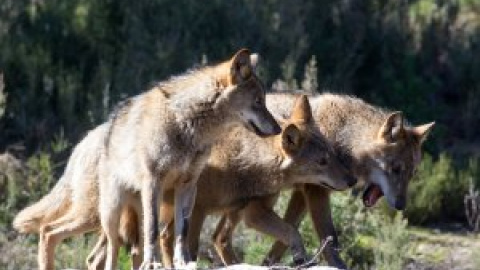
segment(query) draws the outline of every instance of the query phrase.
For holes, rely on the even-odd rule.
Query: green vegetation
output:
[[[470,181],[475,180],[473,185],[480,188],[480,180],[479,161],[475,159],[470,159],[466,165],[456,165],[451,157],[442,153],[436,162],[431,156],[426,155],[419,167],[415,178],[411,183],[409,187],[409,201],[407,206],[406,215],[410,221],[416,224],[421,224],[427,222],[446,220],[460,221],[465,220],[464,201],[464,197],[468,191]]]

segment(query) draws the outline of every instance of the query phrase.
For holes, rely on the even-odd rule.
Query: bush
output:
[[[45,194],[49,192],[58,179],[56,177],[63,168],[64,162],[56,161],[57,157],[62,155],[69,145],[61,134],[55,141],[50,144],[49,149],[40,151],[31,156],[24,162],[7,153],[0,156],[0,188],[7,191],[0,193],[0,224],[6,224],[10,225],[16,213],[24,207],[38,200]]]
[[[464,210],[464,195],[468,192],[469,182],[472,179],[479,179],[478,161],[471,159],[466,166],[456,165],[451,157],[446,154],[441,154],[436,162],[431,156],[426,155],[419,167],[416,176],[410,184],[408,194],[408,203],[406,211],[406,215],[411,223],[416,224],[423,224],[427,222],[431,222],[445,220],[454,220],[465,221]]]
[[[375,240],[374,245],[374,252],[375,269],[380,270],[402,270],[408,255],[410,253],[411,247],[409,243],[410,238],[407,229],[407,220],[403,218],[402,212],[397,212],[393,218],[382,215],[370,215],[370,219],[373,226],[377,228],[374,232],[374,236]]]
[[[386,211],[384,207],[377,207],[373,209],[365,209],[361,201],[357,198],[343,194],[333,195],[332,202],[332,212],[334,220],[339,236],[342,257],[352,269],[402,269],[407,259],[411,247],[409,243],[409,234],[407,230],[407,222],[399,212],[392,214]]]

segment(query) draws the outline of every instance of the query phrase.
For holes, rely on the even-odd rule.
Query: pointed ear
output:
[[[301,134],[301,131],[293,124],[289,124],[283,131],[281,137],[282,135],[282,148],[289,154],[291,154],[297,152],[301,147],[303,142]]]
[[[241,49],[234,55],[230,61],[230,71],[231,83],[235,85],[247,80],[252,76],[253,72],[250,55],[250,51],[247,49]]]
[[[296,121],[301,121],[305,123],[309,122],[313,119],[311,107],[308,99],[306,95],[301,95],[296,99],[292,112],[290,119]]]
[[[398,141],[404,133],[403,114],[402,112],[394,112],[389,115],[384,123],[380,129],[378,133],[378,139],[391,143]]]
[[[434,126],[436,122],[432,122],[430,123],[414,127],[411,130],[412,134],[417,138],[421,145],[426,139],[428,135]]]

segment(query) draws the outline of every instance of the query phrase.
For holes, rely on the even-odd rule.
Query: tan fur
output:
[[[158,85],[145,93],[128,100],[120,106],[106,125],[107,129],[98,140],[105,145],[105,149],[99,146],[88,151],[92,157],[98,160],[94,166],[87,164],[75,172],[74,177],[84,177],[82,170],[94,169],[98,176],[99,189],[93,194],[87,189],[97,187],[96,184],[80,187],[76,186],[71,189],[72,194],[66,197],[83,198],[83,202],[62,200],[73,205],[67,210],[92,207],[87,214],[78,209],[76,220],[71,222],[68,235],[98,228],[98,212],[107,238],[108,247],[106,269],[114,269],[118,247],[119,232],[117,227],[121,219],[122,208],[132,206],[130,198],[140,192],[143,206],[144,235],[139,239],[145,239],[143,264],[145,268],[153,261],[156,234],[157,199],[163,187],[175,187],[178,209],[175,214],[181,221],[177,228],[178,260],[181,267],[190,260],[183,243],[186,233],[187,222],[195,192],[196,181],[209,155],[210,146],[220,134],[236,124],[242,123],[249,129],[262,136],[279,133],[280,127],[265,107],[264,88],[253,72],[246,74],[245,69],[253,69],[249,61],[250,56],[248,50],[241,50],[230,60],[218,65],[191,72]],[[53,269],[53,249],[49,248],[44,253],[40,247],[39,256],[39,269]],[[56,225],[67,220],[64,216],[49,218]],[[86,224],[78,221],[93,215],[97,221]],[[66,178],[70,185],[76,185],[78,181]],[[55,233],[63,234],[62,227],[55,229]],[[54,246],[61,238],[57,238],[48,246]],[[51,225],[46,226],[39,222],[35,224],[50,229]],[[39,216],[33,209],[29,214]],[[90,203],[95,197],[99,202]],[[23,223],[19,218],[17,224]],[[40,235],[45,234],[41,228]],[[56,197],[51,194],[45,197]],[[43,216],[52,216],[48,213]],[[33,206],[39,209],[43,207]]]
[[[98,163],[104,144],[104,139],[107,133],[108,125],[104,124],[89,132],[85,138],[75,147],[69,160],[64,173],[52,191],[36,203],[22,211],[17,215],[13,223],[15,229],[25,233],[38,232],[40,237],[38,256],[40,269],[53,269],[54,252],[55,246],[65,238],[97,229],[100,221],[97,208],[98,202]]]
[[[204,220],[208,214],[221,214],[243,209],[242,214],[235,222],[230,223],[232,231],[241,217],[246,221],[247,225],[281,240],[290,247],[297,263],[303,263],[306,258],[306,253],[300,236],[297,230],[282,221],[271,209],[274,199],[268,208],[249,207],[244,209],[246,205],[255,205],[256,198],[268,196],[272,193],[274,198],[279,191],[299,183],[324,184],[336,189],[344,189],[354,184],[355,180],[348,175],[343,167],[338,161],[332,150],[314,124],[308,100],[304,97],[299,99],[294,109],[292,118],[282,124],[283,128],[282,134],[272,138],[260,139],[248,134],[242,127],[233,131],[214,146],[208,165],[202,173],[198,183],[198,194],[191,220],[192,225],[188,234],[189,243],[193,254],[197,252],[199,234]],[[172,268],[172,250],[173,238],[172,225],[162,235],[161,243],[164,266]],[[163,223],[172,224],[173,212],[173,191],[166,191],[163,197],[161,213],[161,219]],[[233,257],[222,259],[227,263],[238,261]],[[121,230],[127,230],[134,231],[126,224],[122,224]],[[228,244],[228,240],[215,243],[219,245]],[[267,209],[267,211],[257,211],[257,209]]]

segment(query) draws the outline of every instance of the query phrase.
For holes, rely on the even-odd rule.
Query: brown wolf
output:
[[[244,49],[240,51],[230,60],[218,65],[203,68],[169,80],[140,95],[132,98],[120,106],[109,121],[104,139],[104,147],[100,149],[97,172],[99,180],[99,211],[101,224],[108,240],[108,247],[106,269],[115,269],[118,249],[118,225],[123,207],[129,205],[129,198],[138,191],[142,200],[143,234],[144,244],[142,269],[148,267],[154,260],[155,241],[158,234],[157,203],[163,189],[175,187],[175,230],[177,246],[175,251],[176,267],[183,267],[191,260],[184,242],[188,226],[188,222],[196,192],[196,181],[209,155],[210,146],[216,138],[235,124],[242,123],[249,129],[262,136],[277,134],[280,128],[265,106],[265,94],[263,86],[254,73],[249,51]],[[62,236],[64,216],[40,228],[41,238],[39,256],[40,269],[53,269],[53,248]],[[70,234],[85,231],[86,224],[71,223],[67,226]],[[21,230],[21,224],[28,224],[29,216],[21,213],[13,224]],[[74,198],[76,192],[82,193],[84,190],[72,190]]]
[[[279,239],[290,247],[296,264],[304,263],[306,258],[306,252],[301,238],[297,230],[287,224],[268,207],[250,208],[244,209],[246,204],[255,204],[257,198],[272,195],[271,203],[279,191],[299,183],[321,184],[330,189],[341,190],[355,184],[356,180],[350,176],[334,154],[331,147],[325,140],[313,121],[310,106],[307,98],[303,96],[297,99],[291,118],[282,122],[283,130],[280,135],[264,139],[257,138],[247,133],[241,128],[236,129],[214,146],[207,166],[199,178],[197,198],[191,220],[191,226],[188,234],[188,238],[192,254],[196,255],[198,240],[203,222],[207,215],[228,213],[243,208],[242,214],[248,226]],[[172,226],[162,234],[161,244],[164,264],[167,268],[172,266],[172,253],[173,239]],[[166,190],[163,199],[160,220],[169,225],[173,219],[173,190]],[[121,231],[130,232],[129,239],[136,239],[134,231],[138,230],[138,225],[133,222],[126,221],[120,225]],[[105,252],[97,246],[89,261],[99,265]],[[221,258],[226,262],[234,262],[233,258]],[[103,236],[99,242],[106,240]],[[223,246],[223,242],[215,244]],[[256,211],[265,209],[268,211]]]
[[[398,210],[404,210],[406,202],[408,184],[414,173],[421,159],[421,147],[434,125],[434,122],[418,126],[410,126],[400,112],[390,112],[366,103],[360,99],[343,95],[324,94],[311,97],[315,120],[322,129],[329,142],[333,145],[337,154],[357,178],[366,185],[362,198],[366,207],[374,206],[379,198],[385,195],[388,204]],[[286,221],[297,227],[303,218],[306,208],[309,209],[316,231],[321,240],[330,234],[334,238],[333,245],[329,245],[324,251],[324,255],[329,264],[342,268],[347,268],[338,253],[336,235],[331,216],[329,201],[329,191],[321,187],[307,184],[299,187],[292,195],[285,216]],[[272,94],[267,96],[267,107],[274,113],[285,115],[285,108],[295,100],[295,95],[287,94]],[[264,263],[269,264],[276,262],[280,259],[286,248],[284,244],[277,240]]]

